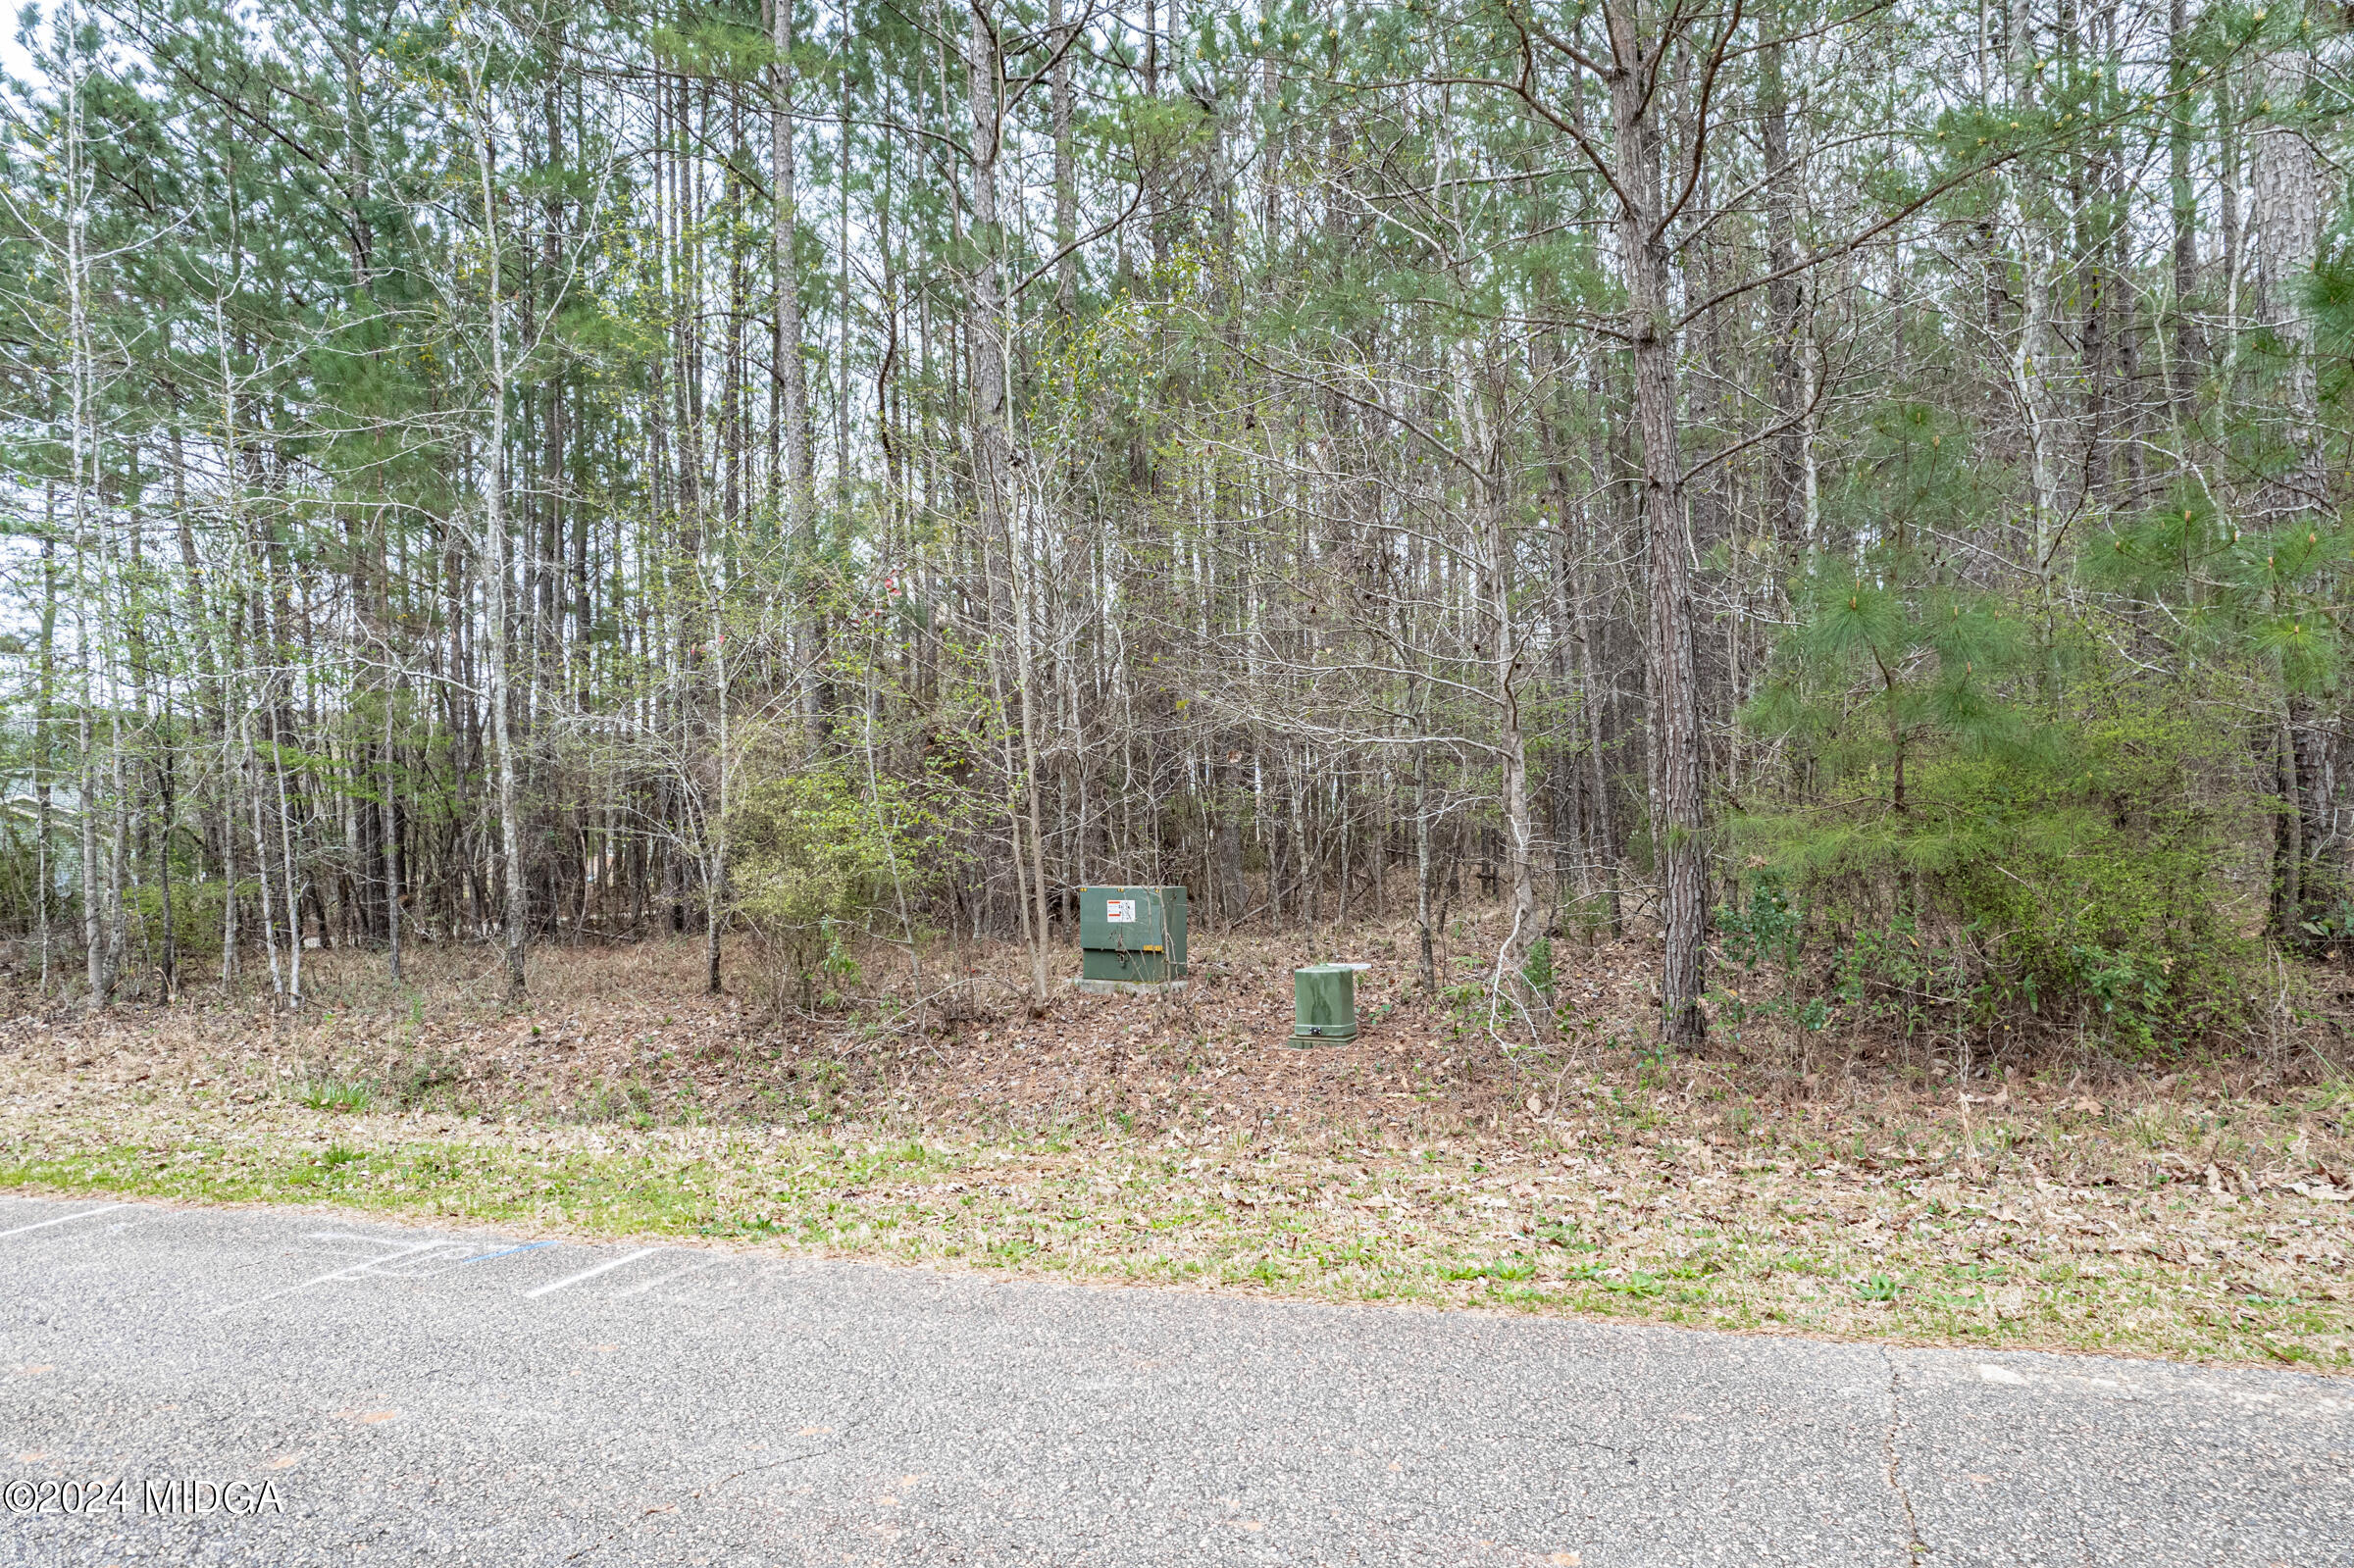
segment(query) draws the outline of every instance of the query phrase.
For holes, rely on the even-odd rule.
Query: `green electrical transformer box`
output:
[[[1080,937],[1084,964],[1077,987],[1092,993],[1155,992],[1182,988],[1187,973],[1187,894],[1184,886],[1086,886],[1080,892]]]
[[[1358,1032],[1355,1001],[1355,985],[1357,972],[1366,967],[1360,964],[1325,963],[1295,969],[1296,1000],[1296,1024],[1292,1038],[1296,1045],[1321,1039],[1339,1041],[1355,1039]]]

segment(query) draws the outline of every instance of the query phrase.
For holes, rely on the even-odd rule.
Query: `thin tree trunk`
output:
[[[772,69],[771,165],[773,185],[770,263],[775,314],[772,373],[777,379],[779,431],[771,436],[782,444],[781,512],[794,558],[793,587],[797,603],[797,698],[806,744],[813,750],[823,738],[820,700],[821,625],[816,584],[817,549],[812,489],[812,430],[808,408],[796,250],[798,232],[796,141],[791,114],[794,83],[794,0],[768,0],[775,63]]]
[[[520,1001],[526,993],[528,892],[522,839],[517,760],[511,710],[510,539],[506,513],[508,367],[500,235],[493,183],[494,148],[486,93],[479,78],[470,84],[476,90],[478,189],[486,245],[489,377],[489,428],[486,457],[485,627],[486,644],[486,694],[492,730],[501,854],[505,870],[502,943],[509,1002]]]
[[[1066,0],[1049,0],[1049,40],[1057,53],[1050,75],[1050,129],[1053,145],[1053,185],[1056,244],[1060,255],[1056,264],[1055,310],[1066,319],[1075,307],[1078,259],[1073,243],[1076,231],[1075,165],[1071,141],[1072,94],[1064,6]]]
[[[2191,172],[2194,102],[2192,95],[2194,64],[2191,58],[2187,0],[2170,0],[2169,25],[2170,50],[2169,81],[2170,97],[2168,133],[2171,205],[2173,226],[2172,281],[2173,362],[2170,388],[2179,418],[2191,410],[2201,350],[2191,303],[2196,292],[2197,199]]]
[[[1798,561],[1804,554],[1803,469],[1804,408],[1800,371],[1802,296],[1800,278],[1788,271],[1796,260],[1795,204],[1790,168],[1788,106],[1784,77],[1784,44],[1777,38],[1764,42],[1759,51],[1761,136],[1766,173],[1766,217],[1768,270],[1775,279],[1767,285],[1768,358],[1773,417],[1783,427],[1773,439],[1768,469],[1769,524],[1787,561]]]
[[[1415,745],[1414,796],[1415,802],[1416,911],[1419,976],[1425,1001],[1435,1002],[1438,994],[1432,904],[1433,873],[1429,804],[1429,772],[1427,744]]]
[[[52,947],[51,910],[54,877],[50,856],[53,827],[53,736],[52,720],[55,685],[55,635],[58,601],[55,526],[54,482],[44,487],[44,523],[40,553],[42,607],[39,631],[35,731],[32,766],[35,800],[36,859],[35,902],[39,948],[39,994],[45,1003],[50,991]]]
[[[403,896],[406,885],[405,868],[402,861],[397,807],[394,706],[396,688],[388,683],[384,687],[384,757],[382,768],[380,812],[384,863],[388,978],[396,987],[401,982]]]
[[[1047,902],[1039,782],[1034,675],[1031,658],[1028,596],[1012,556],[1018,547],[1011,520],[1006,329],[997,180],[1003,125],[1002,65],[998,55],[998,22],[985,2],[973,4],[967,66],[972,144],[971,211],[978,260],[973,280],[970,317],[975,471],[985,551],[994,544],[1007,552],[1005,586],[1011,612],[1029,841],[1026,856],[1034,888],[1021,889],[1035,913],[1026,913],[1035,1004],[1042,1007],[1049,1001],[1046,950]]]

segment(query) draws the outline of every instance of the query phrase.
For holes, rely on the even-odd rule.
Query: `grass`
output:
[[[374,1087],[363,1081],[329,1078],[304,1080],[297,1087],[295,1097],[305,1106],[318,1111],[360,1113],[373,1107],[376,1096]]]
[[[1639,943],[1555,954],[1601,1024],[1559,1046],[1501,1053],[1407,993],[1410,965],[1393,962],[1359,986],[1367,1026],[1348,1046],[1289,1048],[1291,950],[1261,938],[1203,937],[1204,982],[1182,1005],[1061,998],[1045,1014],[985,1010],[1016,989],[974,985],[975,1013],[927,1033],[878,1033],[874,1018],[777,1020],[701,990],[700,942],[535,951],[530,1005],[506,1008],[495,959],[477,949],[424,950],[395,989],[374,954],[321,954],[317,1004],[290,1020],[224,995],[104,1017],[25,1003],[0,1028],[0,1189],[216,1203],[319,1203],[391,1218],[597,1238],[642,1237],[1115,1283],[1164,1284],[1338,1301],[1404,1301],[1748,1331],[2098,1351],[2349,1370],[2354,1203],[2326,1201],[2354,1189],[2354,1089],[2227,1059],[2162,1078],[2062,1058],[1958,1087],[1878,1070],[1645,1049]],[[964,949],[1012,975],[1019,951]]]
[[[1859,1240],[1840,1192],[1796,1161],[1752,1161],[1736,1173],[1695,1176],[1634,1158],[1533,1160],[1494,1148],[1325,1154],[1234,1148],[1206,1152],[1116,1135],[1004,1142],[869,1138],[615,1124],[499,1127],[316,1108],[299,1098],[260,1115],[184,1107],[171,1116],[54,1117],[0,1141],[0,1189],[219,1203],[324,1203],[388,1218],[595,1238],[649,1238],[1127,1284],[1178,1285],[1339,1301],[1402,1301],[1715,1328],[2004,1347],[2061,1348],[2353,1371],[2348,1312],[2328,1267],[2298,1270],[2255,1258],[2248,1244],[2340,1206],[2287,1197],[2243,1207],[2198,1189],[2197,1213],[2166,1212],[2170,1231],[2207,1239],[2175,1260],[2151,1224],[2145,1246],[2077,1237],[2097,1194],[2045,1192],[2041,1223],[1983,1222],[2036,1201],[2031,1183],[1975,1192],[1944,1177],[1883,1181],[1876,1193],[1903,1224]]]
[[[1857,1296],[1863,1301],[1892,1302],[1897,1300],[1903,1290],[1898,1281],[1885,1275],[1875,1275],[1854,1286]]]

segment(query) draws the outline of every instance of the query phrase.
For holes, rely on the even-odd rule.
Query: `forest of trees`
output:
[[[2140,1048],[2242,1027],[2257,974],[2347,937],[2347,404],[2354,286],[2339,197],[2351,58],[2344,15],[2296,0],[1425,0],[1389,4],[1052,0],[71,0],[26,17],[2,157],[7,782],[0,908],[23,983],[92,1004],[224,981],[301,1006],[305,946],[498,943],[520,993],[528,945],[681,934],[752,928],[902,944],[945,932],[1024,941],[1038,990],[1081,883],[1184,883],[1211,929],[1415,919],[1429,986],[1433,929],[1476,899],[1501,912],[1490,973],[1505,1030],[1544,1036],[1549,954],[1606,932],[1657,944],[1663,1037],[1689,1045],[1756,972],[1783,975],[1794,1020],[1860,986],[1893,987],[1955,1031],[1999,1037],[2031,1017]]]

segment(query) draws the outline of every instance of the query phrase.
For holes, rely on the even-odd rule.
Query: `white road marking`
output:
[[[601,1263],[576,1274],[524,1292],[526,1298],[537,1297],[588,1280],[661,1250],[655,1247],[647,1247]]]
[[[494,1251],[483,1253],[458,1260],[454,1266],[476,1263],[556,1245],[552,1239],[516,1244]]]
[[[522,1254],[533,1250],[562,1244],[552,1240],[521,1244],[492,1252],[446,1259],[426,1258],[419,1265],[395,1271],[378,1270],[370,1271],[403,1279],[422,1279],[435,1278],[472,1264]]]
[[[715,1266],[724,1261],[731,1261],[723,1258],[708,1258],[652,1278],[615,1293],[618,1296],[629,1296],[647,1290],[658,1285]]]
[[[359,1271],[370,1276],[403,1280],[420,1280],[436,1276],[454,1266],[454,1263],[437,1259],[430,1251],[421,1255],[404,1267],[388,1267],[383,1262],[364,1264]]]
[[[376,1267],[453,1245],[443,1239],[414,1244],[384,1255],[353,1263],[287,1288],[215,1309],[209,1316],[217,1317],[238,1308],[252,1306],[299,1292],[320,1285],[357,1276]]]
[[[109,1237],[118,1237],[131,1230],[159,1223],[171,1216],[167,1214],[151,1214],[130,1220],[115,1222],[103,1228],[100,1234]]]
[[[11,1237],[114,1210],[125,1205],[117,1203],[108,1203],[73,1214],[55,1217],[0,1233],[0,1238]]]
[[[329,1232],[306,1233],[304,1239],[315,1241],[339,1241],[360,1243],[367,1246],[376,1247],[387,1244],[389,1238],[369,1236],[350,1233]]]

